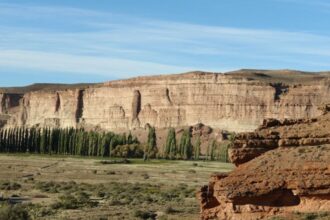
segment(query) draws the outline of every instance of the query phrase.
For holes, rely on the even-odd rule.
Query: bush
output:
[[[143,175],[142,173],[142,177],[145,179],[149,179],[151,177],[146,173],[144,173]]]
[[[110,175],[115,175],[117,173],[114,171],[109,171],[105,174]]]
[[[1,206],[0,204],[0,219],[7,220],[30,220],[31,218],[25,206],[21,205],[6,205],[2,204]]]
[[[15,182],[11,183],[13,182],[6,181],[6,182],[1,183],[0,188],[0,190],[17,190],[21,188],[21,185]]]
[[[170,206],[166,207],[166,208],[164,212],[167,214],[172,214],[177,212],[179,212]]]
[[[59,196],[59,201],[55,202],[57,203],[52,204],[52,208],[57,209],[61,209],[59,208],[66,209],[76,209],[80,206],[78,206],[78,201],[74,196],[70,195],[65,195],[60,197]]]
[[[135,210],[134,216],[141,219],[156,219],[157,214],[156,214],[153,212],[149,211],[145,211],[137,210],[136,212]]]
[[[61,209],[59,208],[66,209],[75,209],[83,207],[93,207],[97,206],[98,203],[90,200],[89,196],[87,193],[83,192],[79,192],[76,196],[70,195],[70,194],[59,197],[59,201],[58,201],[52,205],[52,208],[57,209]]]
[[[112,156],[116,157],[131,158],[142,158],[144,154],[144,151],[142,146],[138,144],[130,144],[128,145],[120,145],[116,147],[116,148],[112,150]]]

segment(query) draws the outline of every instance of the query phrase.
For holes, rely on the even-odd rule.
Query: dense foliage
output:
[[[14,128],[10,129],[0,130],[0,152],[13,153],[25,152],[45,154],[59,154],[70,155],[93,156],[112,156],[113,151],[118,154],[119,149],[115,149],[119,146],[137,144],[139,141],[130,134],[127,137],[126,134],[115,134],[111,132],[104,132],[86,131],[82,129],[66,128],[68,129],[39,129],[33,128],[29,129],[25,128]]]
[[[182,135],[181,136],[180,141],[178,146],[176,143],[176,138],[175,129],[173,128],[169,128],[167,137],[166,142],[164,148],[163,157],[167,159],[190,159],[195,158],[193,159],[198,159],[199,155],[200,145],[200,143],[194,147],[191,142],[191,135],[189,130],[184,130]]]
[[[110,132],[105,132],[87,131],[83,129],[68,128],[64,129],[54,129],[46,128],[42,129],[36,128],[13,128],[0,130],[0,152],[11,153],[25,153],[50,154],[69,155],[92,156],[132,158],[144,158],[145,160],[153,158],[176,159],[196,159],[219,160],[224,162],[228,162],[228,143],[223,143],[219,144],[214,140],[207,146],[206,156],[200,156],[201,146],[201,141],[199,136],[192,143],[191,132],[187,129],[183,131],[177,145],[176,133],[174,128],[169,128],[167,138],[162,152],[158,151],[156,132],[154,127],[149,127],[147,143],[143,145],[138,142],[137,138],[132,136],[132,134],[117,134]]]
[[[221,143],[222,144],[217,143],[214,139],[208,146],[206,155],[206,159],[209,160],[218,160],[224,162],[229,162],[228,155],[228,153],[229,141]]]

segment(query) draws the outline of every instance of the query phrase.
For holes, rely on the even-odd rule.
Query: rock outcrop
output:
[[[280,120],[272,119],[264,120],[263,124],[254,132],[241,133],[236,136],[233,144],[229,152],[230,159],[234,164],[239,165],[248,161],[270,150],[280,147],[316,146],[314,145],[330,144],[330,114],[325,114],[316,118],[306,119],[288,119]]]
[[[209,185],[202,188],[200,195],[202,214],[202,219],[211,219],[216,218],[230,220],[244,220],[267,219],[271,216],[276,215],[284,215],[291,212],[325,212],[330,210],[330,169],[329,165],[330,153],[330,145],[325,145],[311,147],[307,146],[292,148],[281,148],[268,152],[257,158],[240,166],[230,174],[215,174],[212,178]]]
[[[330,113],[326,113],[316,118],[297,120],[267,120],[254,132],[238,134],[230,152],[231,160],[238,166],[233,172],[222,174],[214,174],[211,178],[209,185],[202,188],[198,195],[201,206],[201,215],[202,219],[246,220],[265,219],[275,215],[286,215],[297,212],[305,213],[316,212],[330,212]]]
[[[183,74],[146,77],[139,77],[126,80],[114,81],[96,85],[66,86],[44,85],[40,88],[36,86],[18,89],[2,89],[0,97],[1,101],[0,116],[6,127],[25,126],[94,127],[110,130],[125,130],[137,128],[144,128],[147,123],[158,128],[189,126],[202,123],[211,127],[234,131],[251,131],[258,127],[264,119],[271,118],[286,119],[308,118],[318,116],[323,112],[317,108],[325,103],[330,103],[330,73],[305,73],[293,71],[278,71],[244,70],[225,74],[217,73],[194,72]]]

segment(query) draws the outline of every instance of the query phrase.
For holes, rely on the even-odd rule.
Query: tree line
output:
[[[229,143],[225,143],[219,144],[214,140],[208,145],[207,150],[205,156],[201,156],[201,143],[200,136],[197,136],[196,140],[192,145],[191,134],[188,129],[184,130],[183,134],[182,134],[178,145],[176,142],[176,133],[174,128],[169,128],[163,153],[163,158],[170,159],[186,159],[184,160],[192,159],[197,160],[201,159],[212,160],[219,160],[224,162],[228,162],[228,149]]]
[[[0,152],[11,153],[25,153],[48,154],[71,155],[89,156],[112,157],[129,157],[142,158],[145,160],[154,158],[194,160],[204,159],[209,160],[219,160],[224,162],[228,162],[228,148],[229,144],[224,143],[220,144],[215,141],[210,142],[207,148],[206,155],[201,155],[201,141],[199,135],[195,140],[193,144],[190,129],[184,130],[177,144],[176,133],[174,128],[169,128],[165,144],[161,153],[157,146],[157,141],[156,132],[154,127],[149,127],[147,142],[146,144],[140,144],[137,138],[132,136],[132,134],[116,134],[112,132],[105,132],[87,131],[83,129],[67,128],[57,128],[53,129],[49,128],[12,128],[0,130]]]
[[[25,152],[43,154],[81,155],[82,156],[112,156],[112,152],[115,151],[117,146],[123,145],[138,144],[138,140],[129,133],[128,135],[124,134],[117,134],[110,132],[104,132],[86,131],[83,129],[68,128],[64,129],[55,129],[45,128],[41,129],[35,128],[11,128],[9,129],[4,129],[0,130],[0,152],[13,153],[25,153]]]

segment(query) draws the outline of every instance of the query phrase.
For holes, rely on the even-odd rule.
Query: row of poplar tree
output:
[[[138,140],[129,133],[128,135],[124,134],[117,134],[110,132],[104,132],[86,131],[83,129],[65,128],[67,129],[52,129],[46,128],[42,129],[30,128],[32,129],[24,128],[14,128],[10,129],[4,129],[0,130],[0,152],[14,153],[25,152],[45,154],[54,154],[90,156],[111,156],[111,151],[115,149],[118,145],[122,145],[138,143]]]
[[[181,136],[179,144],[176,143],[176,133],[174,128],[169,129],[165,145],[162,153],[157,149],[156,132],[154,127],[150,127],[149,130],[147,143],[144,146],[140,145],[138,140],[129,133],[128,135],[124,134],[117,134],[110,132],[106,132],[86,131],[83,129],[68,128],[64,129],[54,129],[46,128],[42,129],[34,128],[18,128],[4,129],[0,130],[0,152],[13,153],[23,153],[28,152],[32,153],[49,154],[75,155],[86,156],[94,156],[111,157],[111,156],[136,157],[141,154],[145,160],[153,158],[176,159],[195,159],[218,160],[228,162],[228,145],[224,144],[220,145],[214,140],[208,147],[205,155],[201,156],[200,152],[201,142],[199,136],[192,145],[191,135],[189,129],[185,130]],[[131,150],[129,146],[135,147]]]
[[[176,134],[174,128],[169,128],[168,134],[164,148],[163,157],[167,159],[193,159],[197,160],[202,158],[208,160],[219,160],[224,162],[228,162],[228,149],[229,143],[218,144],[214,139],[207,148],[206,155],[202,157],[200,152],[201,150],[201,143],[199,135],[193,145],[192,142],[190,132],[188,129],[184,131],[180,139],[179,145],[176,142]]]

